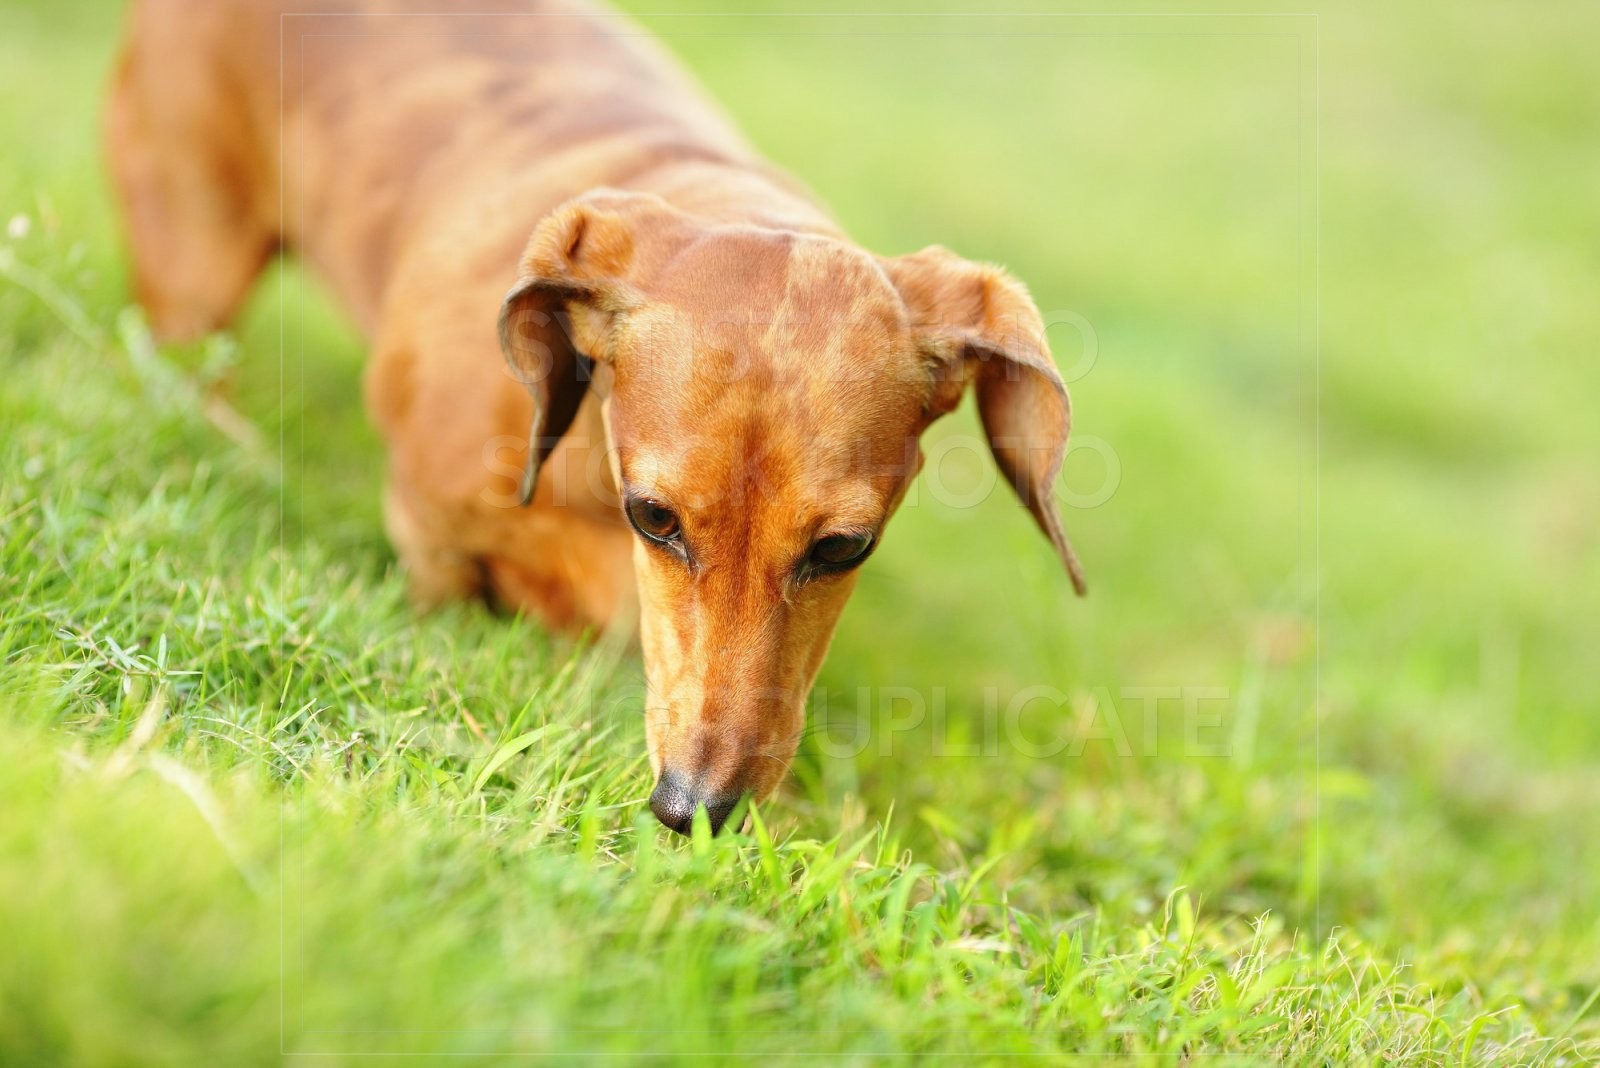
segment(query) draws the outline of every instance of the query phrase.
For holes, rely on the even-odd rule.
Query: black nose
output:
[[[695,808],[703,806],[707,812],[710,828],[713,834],[719,831],[743,795],[739,792],[716,794],[700,789],[684,777],[670,770],[664,770],[653,791],[650,801],[651,810],[662,824],[679,834],[690,834]]]

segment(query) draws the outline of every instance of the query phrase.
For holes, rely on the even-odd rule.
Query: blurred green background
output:
[[[228,339],[156,353],[133,315],[96,137],[119,5],[11,2],[0,13],[0,529],[0,926],[17,933],[0,959],[0,1055],[80,1062],[287,1052],[749,1054],[1051,1053],[1495,1062],[1600,1056],[1600,670],[1600,352],[1600,85],[1594,5],[1358,5],[1307,15],[936,14],[697,14],[681,3],[629,7],[685,60],[770,157],[807,181],[867,248],[897,254],[934,242],[1011,268],[1046,312],[1077,415],[1064,492],[1105,499],[1067,512],[1094,593],[1078,603],[1045,544],[1009,498],[955,509],[924,490],[901,514],[861,582],[818,685],[815,734],[757,836],[690,845],[659,835],[640,804],[648,788],[632,654],[561,643],[467,607],[417,622],[404,607],[376,507],[383,457],[358,405],[362,344],[297,267],[274,268]],[[976,757],[950,751],[985,739],[985,703],[1041,685],[1067,698],[1028,706],[1021,730],[1074,743],[1044,759],[1005,739]],[[254,448],[220,433],[207,398],[220,389],[261,434]],[[1147,723],[1141,693],[1207,694],[1200,716],[1169,699]],[[984,477],[977,458],[953,451],[943,473],[955,488]],[[930,442],[976,425],[964,408]],[[1107,701],[1133,754],[1119,753]]]

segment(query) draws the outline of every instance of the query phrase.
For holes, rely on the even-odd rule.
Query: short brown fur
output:
[[[610,14],[570,0],[504,6],[505,14],[428,15],[430,4],[273,2],[141,0],[132,11],[106,123],[109,153],[131,244],[136,290],[161,338],[190,338],[226,325],[275,249],[295,249],[326,282],[372,344],[366,402],[389,448],[386,524],[419,605],[478,595],[566,630],[637,624],[650,693],[646,718],[651,767],[685,785],[689,802],[772,791],[784,776],[801,732],[803,707],[856,574],[806,571],[817,539],[839,531],[877,539],[921,466],[918,436],[973,387],[996,460],[1082,589],[1082,580],[1050,493],[1070,430],[1070,408],[1027,291],[1006,273],[936,249],[885,260],[857,248],[800,185],[762,161],[666,55]],[[625,495],[657,501],[675,515],[681,533],[668,547],[634,534],[619,504]]]

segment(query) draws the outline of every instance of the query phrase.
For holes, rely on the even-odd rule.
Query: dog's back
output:
[[[472,15],[429,14],[435,3],[138,0],[131,13],[108,116],[108,147],[132,237],[139,294],[161,336],[190,337],[225,324],[267,257],[280,245],[295,248],[323,276],[366,331],[375,329],[382,299],[413,239],[451,241],[459,247],[462,226],[521,235],[561,200],[673,158],[760,165],[738,134],[665,52],[614,16],[574,0],[541,0],[531,5],[476,5]],[[510,270],[518,247],[492,250]]]

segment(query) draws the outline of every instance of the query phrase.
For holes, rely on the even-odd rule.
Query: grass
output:
[[[979,21],[1021,36],[949,37],[971,19],[695,20],[644,11],[774,158],[807,177],[867,245],[893,253],[934,241],[1012,265],[1047,309],[1070,309],[1093,327],[1095,362],[1073,385],[1080,432],[1108,443],[1121,477],[1109,501],[1068,515],[1096,592],[1077,605],[1041,541],[1009,501],[953,509],[926,493],[897,518],[845,615],[793,781],[743,836],[673,838],[649,818],[635,654],[461,607],[419,620],[408,612],[376,514],[381,452],[358,410],[361,344],[296,267],[276,267],[233,334],[184,350],[155,350],[132,310],[93,133],[116,21],[105,3],[10,5],[0,17],[0,221],[17,217],[0,249],[0,1018],[0,1059],[15,1063],[262,1062],[289,1054],[613,1054],[640,1057],[1034,1055],[1182,1060],[1568,1064],[1600,1059],[1599,789],[1600,486],[1596,475],[1600,259],[1593,14],[1578,5],[1517,22],[1487,6],[1440,14],[1392,7],[1314,19]],[[1089,450],[1068,462],[1067,488],[1087,495],[1106,475]],[[1087,357],[1076,331],[1057,328],[1064,367]],[[959,451],[946,459],[953,481],[982,471]],[[1039,685],[1061,695],[1005,714]],[[1041,758],[1028,739],[1069,743]]]

